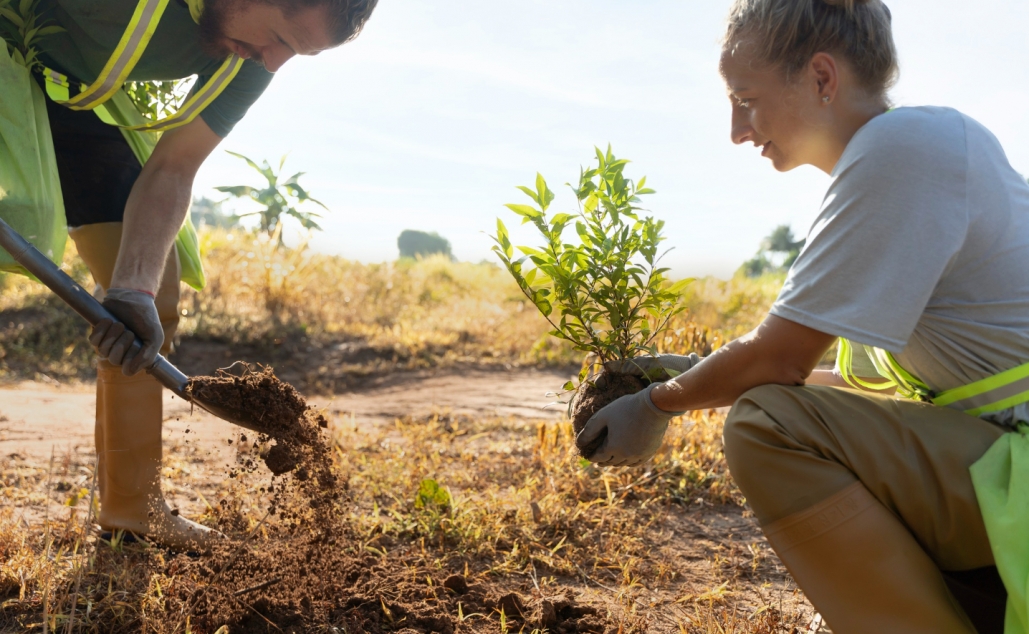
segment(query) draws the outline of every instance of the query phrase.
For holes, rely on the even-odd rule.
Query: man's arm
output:
[[[769,314],[757,329],[721,348],[691,370],[668,382],[653,389],[651,393],[653,404],[663,411],[674,412],[729,406],[750,389],[767,384],[790,385],[804,385],[823,356],[836,341],[836,337]]]
[[[201,165],[221,140],[200,117],[189,124],[164,133],[133,187],[126,205],[122,238],[111,285],[108,289],[103,304],[120,323],[104,320],[94,326],[89,340],[101,357],[122,368],[125,375],[133,375],[152,366],[164,341],[164,334],[154,302],[167,257],[190,204],[193,181]],[[136,353],[132,353],[132,343],[137,336],[143,347]]]
[[[187,125],[165,132],[157,144],[152,155],[145,165],[131,192],[125,209],[122,239],[111,286],[157,293],[168,253],[182,225],[191,200],[194,179],[201,165],[221,140],[199,116]]]

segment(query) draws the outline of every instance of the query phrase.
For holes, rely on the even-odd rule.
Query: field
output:
[[[237,359],[268,364],[310,398],[329,420],[327,435],[344,497],[334,518],[343,539],[323,546],[333,556],[315,562],[345,562],[346,576],[323,594],[291,602],[292,582],[243,574],[243,561],[294,560],[309,543],[280,517],[268,515],[272,478],[260,469],[238,478],[226,475],[252,457],[232,427],[170,400],[166,409],[164,487],[177,509],[236,538],[231,555],[215,564],[138,545],[100,540],[91,520],[95,498],[91,436],[91,354],[76,317],[21,277],[0,277],[0,631],[167,632],[534,632],[817,632],[812,611],[765,542],[721,458],[721,411],[696,412],[674,423],[662,451],[643,469],[605,470],[586,465],[573,454],[570,427],[561,410],[541,410],[543,392],[557,388],[579,368],[580,354],[547,338],[547,326],[503,271],[492,264],[458,263],[442,258],[370,266],[298,250],[280,250],[246,233],[214,232],[202,235],[211,279],[208,292],[184,294],[181,340],[172,360],[188,373],[206,374]],[[782,281],[774,277],[698,282],[688,293],[689,311],[660,343],[665,351],[705,353],[752,327],[765,313]],[[320,570],[296,583],[322,589],[338,570]],[[89,276],[71,251],[65,268],[85,284]]]

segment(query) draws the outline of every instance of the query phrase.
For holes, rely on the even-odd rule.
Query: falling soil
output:
[[[577,394],[572,404],[572,418],[574,433],[578,435],[597,411],[621,397],[639,392],[650,384],[644,379],[630,374],[603,372],[591,383],[586,384]],[[577,447],[584,458],[590,458],[606,440],[607,429],[587,445]]]
[[[467,615],[505,615],[510,631],[542,629],[555,633],[587,632],[601,634],[618,632],[594,608],[578,605],[570,597],[525,596],[497,589],[489,577],[477,580],[417,563],[415,545],[381,544],[374,552],[349,523],[348,479],[340,463],[332,459],[333,447],[324,433],[328,421],[311,409],[296,390],[276,378],[270,369],[248,370],[241,376],[220,375],[193,380],[190,393],[226,406],[263,413],[262,426],[268,432],[255,438],[241,437],[237,440],[259,451],[274,438],[276,444],[260,455],[274,475],[268,512],[256,527],[225,500],[215,509],[216,527],[236,539],[217,545],[211,553],[195,559],[182,554],[168,561],[166,576],[193,581],[177,588],[174,584],[165,589],[166,609],[188,613],[193,632],[211,634],[226,625],[231,633],[302,632],[402,632],[406,634],[495,632],[496,624],[480,618],[468,619]],[[242,480],[259,468],[253,460],[231,471],[231,476]]]
[[[203,403],[239,413],[241,418],[250,422],[255,430],[276,440],[276,444],[262,456],[268,468],[277,476],[299,467],[306,450],[316,443],[319,428],[326,428],[327,422],[323,415],[314,411],[296,389],[278,379],[270,367],[255,371],[244,364],[242,375],[234,375],[222,369],[217,376],[192,377],[187,386],[187,393]]]

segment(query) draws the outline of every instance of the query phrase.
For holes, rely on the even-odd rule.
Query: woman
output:
[[[732,105],[732,141],[754,144],[779,172],[810,164],[832,176],[823,207],[771,313],[756,330],[703,360],[661,357],[664,366],[688,370],[673,380],[612,403],[594,416],[577,441],[584,445],[607,429],[607,440],[593,460],[612,466],[639,464],[655,453],[670,418],[686,410],[734,405],[723,429],[728,465],[774,549],[836,634],[976,632],[974,625],[950,592],[943,576],[972,578],[993,568],[994,560],[968,470],[1015,422],[1028,419],[1025,404],[1012,401],[979,416],[925,402],[929,398],[1025,364],[1029,357],[1029,187],[1009,164],[997,140],[978,122],[947,108],[889,108],[887,93],[898,72],[889,11],[880,0],[735,0],[720,65]],[[839,338],[849,340],[842,361],[834,372],[814,368]],[[897,384],[924,400],[909,400],[846,388],[852,385],[879,389]],[[992,598],[1003,614],[1003,587]]]

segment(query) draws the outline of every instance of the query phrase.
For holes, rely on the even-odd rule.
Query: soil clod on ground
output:
[[[576,435],[580,433],[594,414],[605,406],[624,396],[637,393],[645,388],[649,383],[643,378],[628,374],[604,371],[591,383],[587,383],[576,395],[572,405],[572,415],[573,429]],[[580,454],[588,460],[602,446],[607,436],[606,430],[587,445],[579,447]]]

